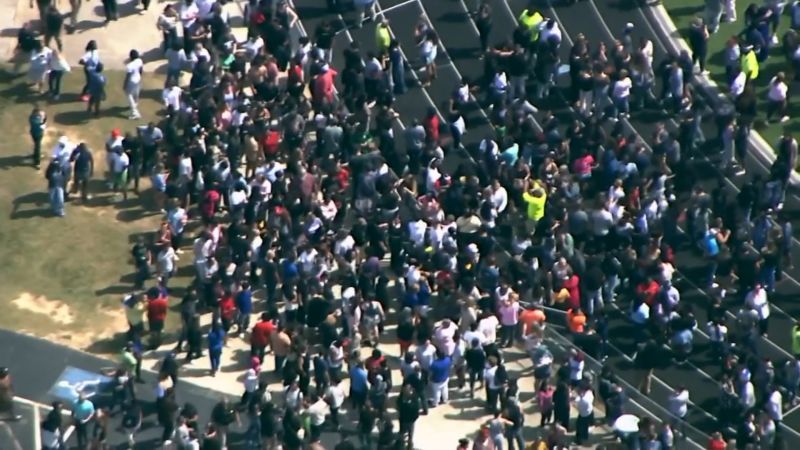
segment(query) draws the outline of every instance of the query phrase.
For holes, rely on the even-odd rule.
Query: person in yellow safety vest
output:
[[[743,47],[740,59],[741,70],[744,73],[748,80],[754,80],[758,78],[759,72],[759,65],[756,54],[752,46],[748,45]]]
[[[547,198],[546,190],[544,188],[538,181],[532,181],[532,190],[523,193],[523,200],[526,202],[527,206],[528,231],[532,233],[535,231],[537,222],[542,219],[544,215]]]
[[[523,24],[526,29],[530,32],[532,43],[538,42],[540,33],[540,26],[545,18],[537,11],[533,10],[532,8],[528,8],[521,13],[518,19],[519,23]]]
[[[796,323],[792,328],[791,335],[791,342],[792,352],[796,357],[800,357],[800,323]]]
[[[388,54],[389,47],[391,42],[391,34],[389,28],[387,19],[383,18],[376,28],[376,43],[378,51],[378,55],[382,56]]]

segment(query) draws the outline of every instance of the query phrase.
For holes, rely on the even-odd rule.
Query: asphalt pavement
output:
[[[389,26],[412,66],[418,66],[417,50],[413,36],[414,27],[421,15],[425,15],[440,36],[441,46],[437,61],[439,77],[428,87],[415,86],[396,100],[395,109],[400,115],[400,122],[407,125],[414,118],[421,119],[430,105],[442,111],[460,79],[478,80],[483,72],[483,62],[479,58],[478,33],[467,12],[471,1],[454,0],[422,1],[378,0],[379,9],[389,21]],[[684,366],[667,365],[658,370],[650,397],[663,406],[672,390],[680,384],[686,385],[691,393],[690,424],[706,434],[714,431],[719,386],[716,381],[722,371],[708,353],[708,338],[702,330],[707,321],[706,308],[710,301],[709,293],[698,287],[703,262],[688,249],[677,251],[678,286],[683,301],[692,305],[700,327],[695,333],[695,352]],[[621,36],[627,23],[632,23],[634,44],[643,36],[654,41],[655,65],[666,56],[665,37],[654,23],[655,17],[648,8],[638,8],[621,1],[585,0],[570,5],[560,4],[551,7],[544,3],[538,4],[542,14],[557,20],[565,37],[561,50],[562,63],[566,64],[573,37],[582,32],[595,48],[600,40],[609,43]],[[794,300],[800,293],[800,269],[788,269],[770,299],[772,306],[768,337],[758,342],[761,354],[778,364],[789,358],[791,324],[799,312]],[[755,174],[767,175],[768,168],[751,156],[746,163],[747,176],[723,177],[716,168],[715,160],[719,148],[713,110],[709,110],[702,127],[708,140],[702,149],[706,156],[695,160],[687,167],[710,193],[721,181],[732,198],[746,179]],[[374,24],[368,22],[360,29],[354,29],[354,12],[345,12],[343,16],[329,13],[314,0],[297,0],[294,5],[309,34],[323,20],[342,21],[347,27],[338,35],[333,67],[343,67],[341,50],[352,41],[358,41],[363,52],[375,49]],[[631,384],[635,384],[630,362],[635,350],[628,321],[619,310],[610,313],[612,349],[608,363]],[[529,5],[527,0],[489,0],[493,11],[493,30],[489,42],[496,44],[507,39],[516,26],[516,18]],[[649,110],[635,113],[623,123],[628,132],[636,132],[647,141],[651,139],[657,123],[663,122],[674,131],[678,126],[665,111]],[[467,133],[463,141],[467,148],[476,145],[490,130],[485,111],[477,106],[467,117]],[[787,444],[800,445],[800,409],[787,409],[782,427]],[[561,91],[555,89],[550,99],[536,104],[541,110],[550,109],[560,118],[571,118],[570,109]],[[800,202],[796,196],[789,194],[785,203],[795,228],[800,224]],[[470,160],[458,152],[450,152],[444,166],[451,170]],[[727,302],[732,312],[738,309],[737,300],[730,298]],[[792,251],[795,262],[800,251],[796,244]],[[566,80],[561,79],[557,82],[563,87]]]
[[[54,399],[51,390],[67,368],[75,368],[98,374],[116,366],[115,362],[103,359],[40,339],[0,329],[0,364],[10,368],[15,394],[19,397],[48,406]],[[143,373],[145,384],[137,384],[137,396],[143,403],[145,416],[141,432],[137,434],[136,450],[150,450],[158,447],[162,428],[158,426],[154,412],[155,396],[155,376],[151,373]],[[23,419],[19,422],[0,422],[0,450],[34,450],[32,427],[35,423],[30,406],[18,405]],[[196,406],[200,414],[199,423],[206,424],[213,406],[221,399],[222,394],[179,380],[176,390],[177,400],[180,406],[188,402]],[[126,448],[126,437],[117,429],[122,418],[118,415],[111,419],[110,435],[108,441],[112,449]],[[242,450],[246,448],[239,428],[232,431],[229,449]],[[74,437],[68,444],[75,446]]]

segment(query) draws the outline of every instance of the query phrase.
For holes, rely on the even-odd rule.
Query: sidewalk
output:
[[[119,20],[105,24],[101,2],[84,1],[78,17],[77,31],[73,34],[63,34],[63,53],[74,69],[83,54],[86,44],[91,40],[95,40],[98,45],[102,61],[106,68],[112,70],[119,70],[123,69],[130,50],[135,49],[139,51],[145,63],[145,73],[161,72],[161,67],[165,64],[159,47],[162,39],[161,33],[156,26],[158,17],[166,5],[174,1],[153,1],[147,11],[142,11],[139,0],[128,0],[119,2]],[[0,0],[0,58],[4,61],[11,59],[15,48],[17,31],[25,22],[32,21],[38,22],[38,9],[29,7],[29,0]],[[230,16],[234,34],[240,40],[246,39],[246,31],[242,26],[242,8],[234,1],[225,5],[224,9]],[[62,14],[68,15],[70,11],[68,0],[56,0],[57,7]],[[67,17],[65,24],[70,23]],[[51,42],[51,46],[55,46],[55,42]]]

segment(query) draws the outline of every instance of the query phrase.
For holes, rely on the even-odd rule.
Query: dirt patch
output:
[[[113,354],[120,350],[113,341],[118,334],[128,329],[128,323],[124,313],[121,309],[118,311],[102,311],[102,316],[98,317],[98,322],[105,325],[102,329],[84,332],[61,332],[45,336],[46,339],[67,346],[83,350],[88,350],[93,353],[102,354]]]
[[[52,300],[42,296],[37,296],[26,292],[10,302],[19,309],[27,311],[39,315],[46,316],[52,321],[58,324],[67,325],[74,323],[75,317],[69,306],[58,300]]]

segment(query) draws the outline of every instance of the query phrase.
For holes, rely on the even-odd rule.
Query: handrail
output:
[[[662,422],[673,423],[681,420],[656,402],[640,392],[640,391],[620,377],[616,377],[616,384],[622,387],[625,394],[624,412],[636,415],[641,418],[646,416]],[[543,330],[544,341],[548,348],[555,357],[566,357],[571,349],[577,346],[556,330],[565,328],[558,324],[549,323]],[[711,437],[707,434],[684,421],[680,428],[685,435],[684,441],[688,448],[705,448],[701,443],[707,442]],[[584,353],[585,371],[591,373],[596,387],[603,364],[590,356]]]

